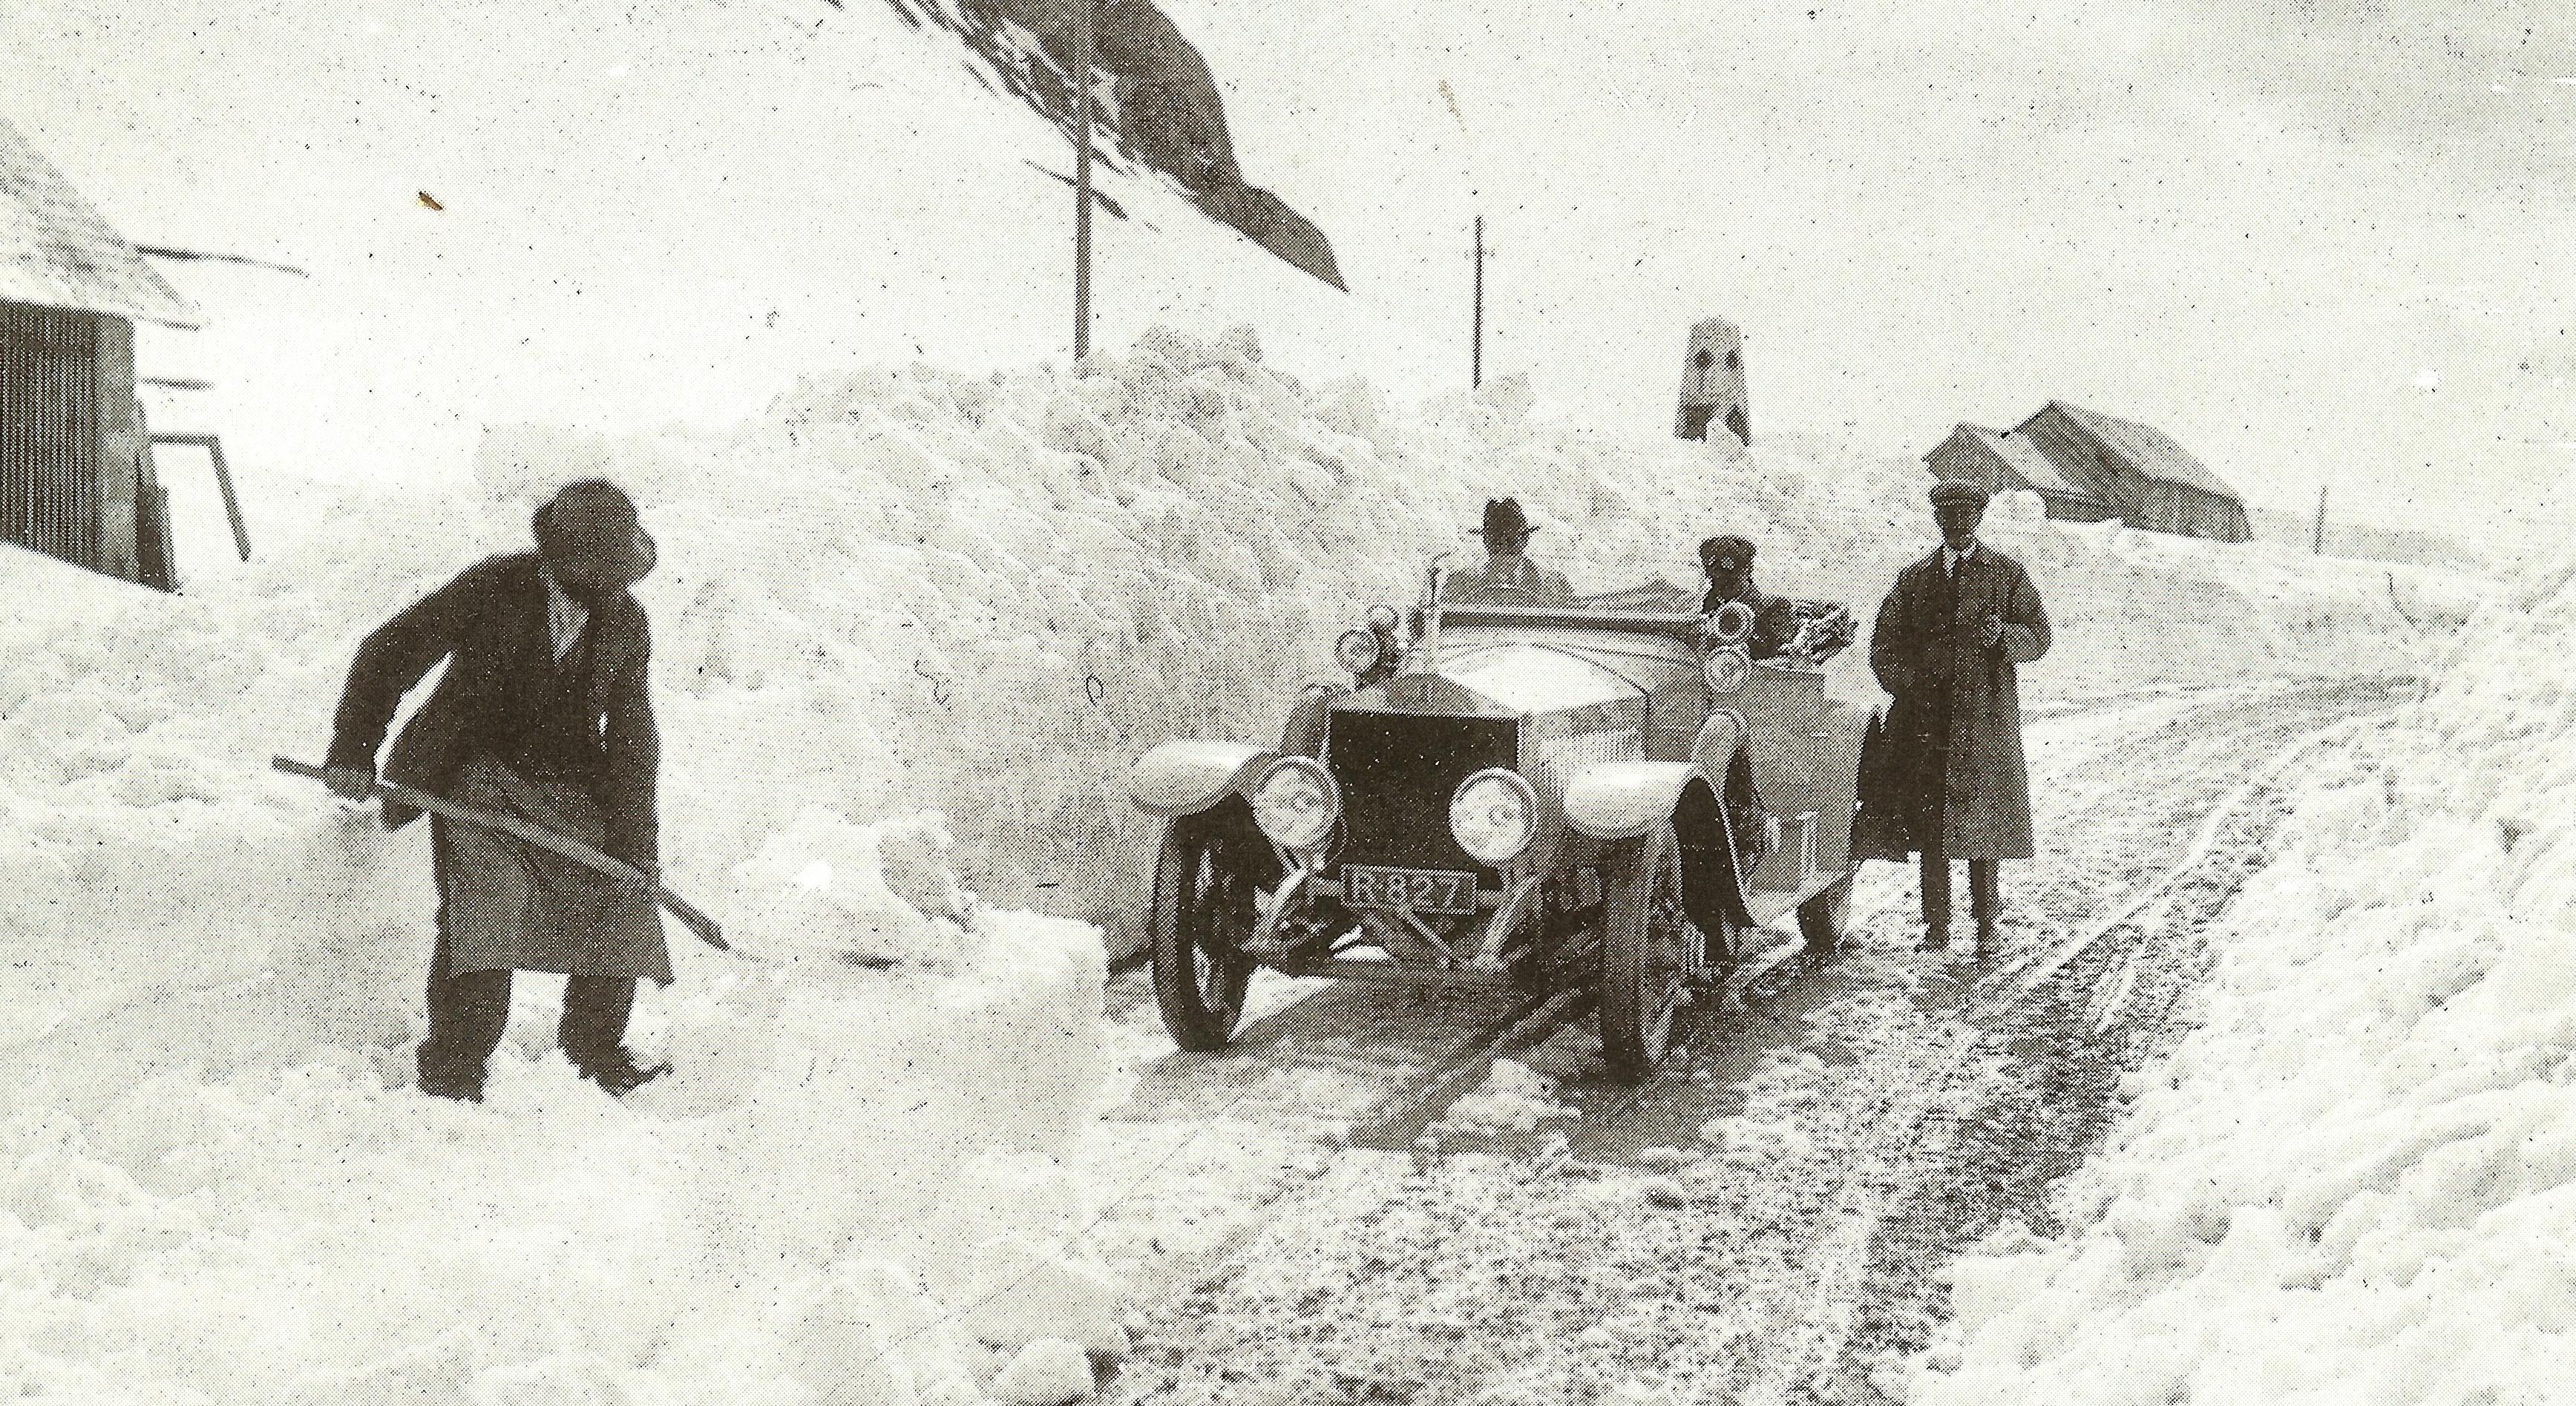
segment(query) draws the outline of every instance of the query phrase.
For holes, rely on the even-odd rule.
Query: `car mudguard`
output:
[[[1156,746],[1132,767],[1128,787],[1131,800],[1140,809],[1159,818],[1169,819],[1201,813],[1252,782],[1279,753],[1249,744],[1208,740],[1174,740]]]
[[[1640,837],[1671,818],[1688,783],[1705,775],[1695,763],[1674,761],[1623,761],[1592,764],[1573,775],[1564,792],[1563,809],[1568,824],[1579,833],[1600,840],[1622,840]]]

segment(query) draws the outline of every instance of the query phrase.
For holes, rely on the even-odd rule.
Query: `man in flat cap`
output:
[[[1902,850],[1920,854],[1924,949],[1945,948],[1949,942],[1952,859],[1968,860],[1977,951],[1991,950],[2000,909],[1997,863],[2004,858],[2032,858],[2034,847],[2017,694],[2017,666],[2039,659],[2051,645],[2051,625],[2024,566],[1976,539],[1989,495],[1972,482],[1944,481],[1929,493],[1943,545],[1904,570],[1877,615],[1870,642],[1871,668],[1893,699],[1885,732],[1900,761]]]
[[[1529,539],[1535,531],[1515,497],[1487,501],[1480,532],[1489,558],[1481,567],[1464,568],[1450,574],[1442,584],[1442,600],[1456,604],[1568,606],[1575,600],[1568,579],[1529,560],[1526,554]]]
[[[1752,614],[1752,629],[1745,642],[1750,657],[1757,660],[1776,657],[1797,633],[1794,609],[1786,598],[1768,595],[1754,586],[1750,572],[1755,553],[1754,544],[1740,535],[1729,534],[1708,538],[1699,545],[1700,560],[1709,585],[1702,602],[1701,614],[1713,615],[1729,603],[1742,603]]]
[[[600,479],[566,486],[534,515],[535,552],[493,557],[470,568],[371,633],[359,647],[336,713],[325,778],[336,793],[357,800],[369,795],[381,742],[402,699],[442,658],[450,664],[440,684],[392,746],[386,777],[459,804],[525,820],[654,874],[658,868],[657,778],[659,745],[647,684],[649,626],[629,589],[653,567],[656,551],[626,493]],[[638,978],[673,979],[654,901],[647,893],[499,831],[432,816],[430,834],[440,904],[428,982],[429,1034],[417,1053],[420,1089],[435,1096],[480,1101],[487,1062],[505,1031],[514,969],[567,974],[558,1043],[583,1076],[621,1096],[664,1070],[639,1067],[622,1044]],[[383,819],[397,829],[418,815],[388,800]]]

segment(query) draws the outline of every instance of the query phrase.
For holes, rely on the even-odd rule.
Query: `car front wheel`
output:
[[[1244,949],[1256,918],[1256,889],[1250,877],[1228,864],[1218,825],[1208,815],[1177,819],[1166,826],[1159,855],[1149,921],[1153,983],[1161,1013],[1172,1038],[1183,1050],[1210,1051],[1224,1047],[1237,1027],[1255,961]]]
[[[1642,838],[1620,844],[1606,857],[1599,1011],[1604,1060],[1613,1076],[1630,1083],[1644,1080],[1667,1053],[1676,1020],[1685,1002],[1693,945],[1701,939],[1683,911],[1681,850],[1673,827],[1668,822]]]

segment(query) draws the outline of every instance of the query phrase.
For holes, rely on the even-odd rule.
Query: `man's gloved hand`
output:
[[[1992,648],[2001,642],[2004,621],[1999,613],[1989,612],[1982,623],[1980,639],[1982,646]]]
[[[373,768],[334,766],[325,768],[322,780],[332,793],[344,799],[356,802],[363,802],[372,796],[376,778]]]

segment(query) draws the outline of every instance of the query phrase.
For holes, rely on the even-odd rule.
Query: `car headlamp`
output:
[[[1718,644],[1729,645],[1740,643],[1749,636],[1755,623],[1755,613],[1743,601],[1728,601],[1715,612],[1709,627],[1711,635]]]
[[[1310,850],[1320,847],[1330,834],[1340,812],[1341,800],[1335,780],[1320,762],[1301,756],[1291,756],[1278,759],[1265,771],[1253,790],[1252,805],[1257,826],[1266,837],[1287,850]]]
[[[1342,667],[1355,675],[1364,674],[1377,666],[1382,654],[1382,644],[1378,635],[1367,629],[1354,629],[1343,632],[1337,639],[1334,648],[1335,658]]]
[[[1726,645],[1711,651],[1703,663],[1703,678],[1712,692],[1722,695],[1733,694],[1744,688],[1751,677],[1752,663],[1748,652],[1741,645]]]
[[[1462,849],[1483,865],[1501,865],[1522,854],[1535,838],[1538,812],[1536,791],[1526,779],[1510,769],[1493,768],[1469,776],[1454,792],[1449,814],[1452,832]]]
[[[1365,615],[1365,622],[1371,630],[1381,635],[1392,636],[1396,631],[1399,621],[1398,614],[1391,606],[1380,604],[1370,608]]]

